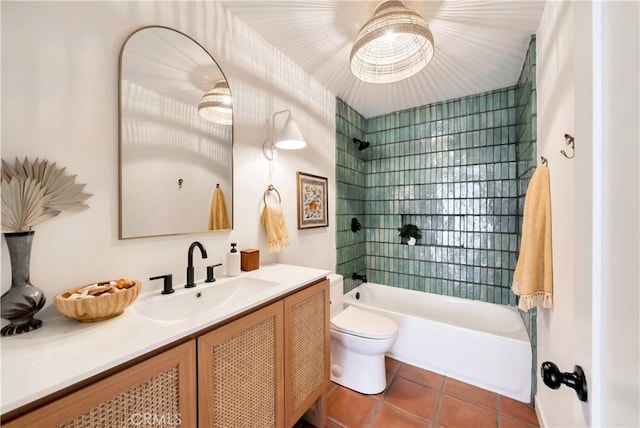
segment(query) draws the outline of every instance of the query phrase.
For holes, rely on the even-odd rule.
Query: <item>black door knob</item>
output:
[[[541,375],[545,384],[552,389],[558,389],[563,384],[564,384],[575,390],[580,401],[587,402],[587,384],[585,375],[583,369],[578,365],[574,366],[574,372],[562,372],[558,369],[557,365],[548,361],[541,364]]]

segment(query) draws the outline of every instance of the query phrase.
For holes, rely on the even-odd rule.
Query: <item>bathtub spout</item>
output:
[[[360,275],[354,272],[352,275],[352,280],[356,281],[357,280],[362,280],[363,283],[367,283],[367,279],[366,274]]]

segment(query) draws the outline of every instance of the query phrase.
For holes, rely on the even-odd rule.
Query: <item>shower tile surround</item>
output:
[[[393,286],[515,306],[516,298],[510,290],[519,248],[524,200],[528,184],[536,165],[536,59],[534,34],[527,50],[518,82],[515,86],[365,119],[342,100],[337,98],[336,118],[337,234],[337,272],[345,276],[345,293],[354,288],[358,282],[351,280],[351,272],[366,273],[371,281]],[[533,394],[536,388],[536,313],[535,309],[530,312],[521,312],[533,347]],[[405,223],[414,223],[423,231],[416,247],[402,245],[396,229]],[[352,141],[353,137],[372,142],[369,149],[360,152]],[[350,221],[354,215],[361,221],[363,229],[355,234],[350,231]]]
[[[336,272],[344,276],[345,292],[350,290],[357,285],[351,278],[352,273],[365,273],[366,264],[365,229],[366,173],[366,155],[370,149],[359,151],[353,142],[353,138],[365,140],[366,119],[341,100],[337,98],[336,115],[336,206],[337,260]],[[363,229],[354,233],[351,229],[351,221],[355,216],[361,224]]]
[[[337,147],[338,215],[347,219],[352,212],[342,209],[355,205],[364,214],[363,233],[365,237],[365,262],[367,275],[371,281],[405,288],[505,304],[515,304],[515,297],[509,290],[516,259],[518,238],[517,223],[516,140],[516,86],[508,88],[420,107],[369,119],[364,122],[366,131],[364,138],[373,144],[361,154],[351,142],[352,135],[342,135],[345,129],[361,129],[353,123],[362,123],[353,111],[338,99],[338,121],[350,126],[338,126]],[[346,269],[358,254],[340,254],[354,249],[342,239],[346,224],[338,219],[338,272],[350,277],[352,270]],[[406,222],[417,224],[422,231],[422,238],[414,248],[401,244],[397,229]],[[345,281],[345,291],[356,285]],[[353,122],[340,117],[343,111]],[[361,187],[361,175],[367,179],[365,185]],[[354,170],[356,176],[347,176]]]
[[[367,138],[373,142],[368,163],[365,231],[367,236],[367,272],[372,281],[410,289],[505,304],[515,304],[515,297],[509,291],[516,260],[517,244],[516,216],[517,212],[516,160],[515,156],[516,90],[512,87],[373,118],[367,121]],[[416,224],[423,232],[417,246],[401,245],[397,229],[406,222]]]

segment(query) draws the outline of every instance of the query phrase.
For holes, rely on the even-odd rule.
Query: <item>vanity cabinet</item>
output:
[[[326,425],[326,394],[329,384],[329,281],[325,279],[273,301],[258,309],[248,311],[234,320],[192,335],[190,340],[99,380],[8,422],[2,427],[87,427],[163,426],[202,427],[292,427],[303,415],[319,428]]]
[[[196,373],[195,356],[195,340],[191,340],[76,391],[7,423],[3,423],[3,427],[9,428],[42,427],[70,427],[77,428],[141,426],[175,426],[192,427],[196,425],[195,386]]]
[[[284,299],[284,316],[285,376],[285,401],[286,427],[292,427],[315,402],[316,404],[312,409],[312,417],[315,427],[324,427],[326,423],[326,393],[330,383],[330,335],[329,322],[330,318],[329,297],[329,281],[325,280],[289,296]]]
[[[200,427],[283,427],[284,415],[282,407],[283,389],[283,314],[282,301],[278,301],[198,338],[198,406]]]
[[[217,329],[198,338],[198,403],[199,425],[203,427],[229,426],[236,427],[291,427],[313,406],[310,416],[316,426],[324,427],[326,423],[326,391],[329,385],[329,280],[324,280]]]

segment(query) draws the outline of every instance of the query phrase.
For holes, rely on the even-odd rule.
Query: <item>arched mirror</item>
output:
[[[166,27],[153,26],[139,29],[130,35],[123,45],[120,56],[120,145],[119,149],[120,173],[120,239],[205,232],[211,230],[231,229],[233,209],[232,102],[231,93],[225,76],[212,57],[203,47],[185,34]]]

